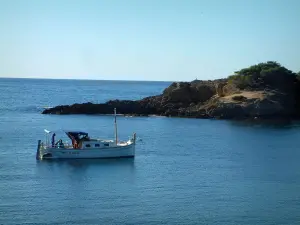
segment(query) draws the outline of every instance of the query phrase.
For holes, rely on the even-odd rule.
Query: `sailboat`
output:
[[[67,137],[71,140],[72,144],[65,143],[60,139],[55,143],[55,137],[56,135],[54,131],[44,130],[46,135],[44,143],[39,139],[36,154],[36,160],[51,159],[68,159],[75,158],[79,159],[100,158],[110,158],[131,157],[135,157],[136,132],[126,141],[119,141],[118,139],[117,128],[116,109],[114,109],[115,139],[107,140],[99,138],[91,138],[87,132],[81,131],[64,131]]]

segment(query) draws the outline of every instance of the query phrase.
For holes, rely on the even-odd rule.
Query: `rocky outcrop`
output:
[[[44,110],[42,114],[112,114],[115,107],[120,114],[140,116],[154,115],[184,117],[203,118],[238,119],[249,118],[298,118],[300,114],[300,80],[288,71],[283,69],[276,64],[266,64],[252,67],[249,69],[239,71],[240,74],[249,73],[249,71],[254,70],[254,75],[235,75],[234,80],[226,79],[222,79],[211,81],[205,81],[197,80],[190,82],[175,82],[165,89],[160,95],[147,97],[143,99],[135,101],[127,100],[112,100],[105,103],[99,104],[88,103],[56,106],[56,107]],[[268,68],[259,73],[257,67]],[[270,65],[275,67],[274,71],[269,69]],[[289,74],[284,76],[280,72]]]
[[[214,100],[211,104],[203,105],[202,108],[206,109],[207,113],[210,117],[217,118],[231,119],[236,118],[251,118],[284,117],[294,117],[295,108],[294,107],[293,101],[286,100],[291,97],[279,92],[265,92],[262,96],[258,97],[254,97],[248,98],[244,95],[248,95],[244,92],[242,92],[238,95],[230,95],[233,97],[231,99],[227,98],[228,99],[219,98]]]
[[[295,103],[292,96],[286,94],[278,91],[270,91],[260,95],[256,96],[247,97],[247,93],[240,91],[238,95],[228,95],[224,97],[219,97],[218,91],[211,86],[206,84],[196,85],[192,85],[189,83],[174,83],[169,87],[160,95],[148,97],[138,101],[122,100],[112,100],[102,104],[85,103],[81,104],[65,105],[58,106],[45,110],[41,113],[46,114],[112,114],[115,108],[117,108],[117,112],[121,114],[139,116],[157,115],[166,116],[191,117],[196,118],[210,118],[231,119],[250,118],[281,117],[289,117],[295,115],[294,109]]]
[[[223,94],[223,96],[235,94],[240,92],[241,90],[237,88],[234,84],[227,83],[223,86],[222,90]]]
[[[218,96],[220,97],[224,97],[225,96],[224,89],[224,87],[228,84],[225,82],[221,82],[223,83],[217,83],[216,86],[216,91]]]
[[[163,91],[163,95],[166,99],[166,101],[176,103],[176,102],[180,102],[189,104],[193,102],[195,103],[198,102],[202,102],[206,101],[212,97],[216,92],[216,91],[212,84],[210,84],[202,82],[201,83],[195,82],[175,82]]]

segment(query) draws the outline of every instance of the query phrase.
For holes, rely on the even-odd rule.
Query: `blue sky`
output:
[[[300,48],[300,1],[296,0],[283,1],[275,0],[209,0],[204,1],[200,0],[139,0],[109,0],[105,1],[97,0],[48,0],[0,0],[0,77],[32,77],[55,78],[96,79],[121,80],[147,80],[188,81],[196,78],[205,80],[226,77],[235,71],[256,63],[272,60],[277,61],[293,71],[300,71],[300,62],[299,58]]]

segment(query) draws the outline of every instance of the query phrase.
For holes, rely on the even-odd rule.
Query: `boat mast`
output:
[[[115,119],[114,123],[115,121],[115,142],[117,145],[117,138],[118,140],[117,131],[117,127],[116,114],[116,108],[114,108],[114,113]]]

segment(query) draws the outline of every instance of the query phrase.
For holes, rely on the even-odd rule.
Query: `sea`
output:
[[[191,224],[204,224],[225,225],[238,224],[249,225],[284,224],[289,225],[300,224],[300,123],[294,122],[279,124],[218,120],[154,117],[131,117],[117,116],[119,139],[127,140],[135,131],[137,134],[136,157],[129,159],[106,159],[43,161],[36,160],[37,141],[45,138],[44,128],[51,131],[73,130],[88,132],[90,136],[105,138],[114,138],[114,117],[110,115],[41,115],[44,108],[58,105],[89,102],[100,103],[113,99],[140,99],[146,96],[160,94],[171,82],[111,81],[35,79],[15,79],[1,78],[0,83],[0,224],[6,225],[19,224],[42,224],[49,225],[72,224],[76,225],[97,224],[143,224],[147,225],[168,224],[186,225]],[[61,139],[68,139],[61,131]]]

